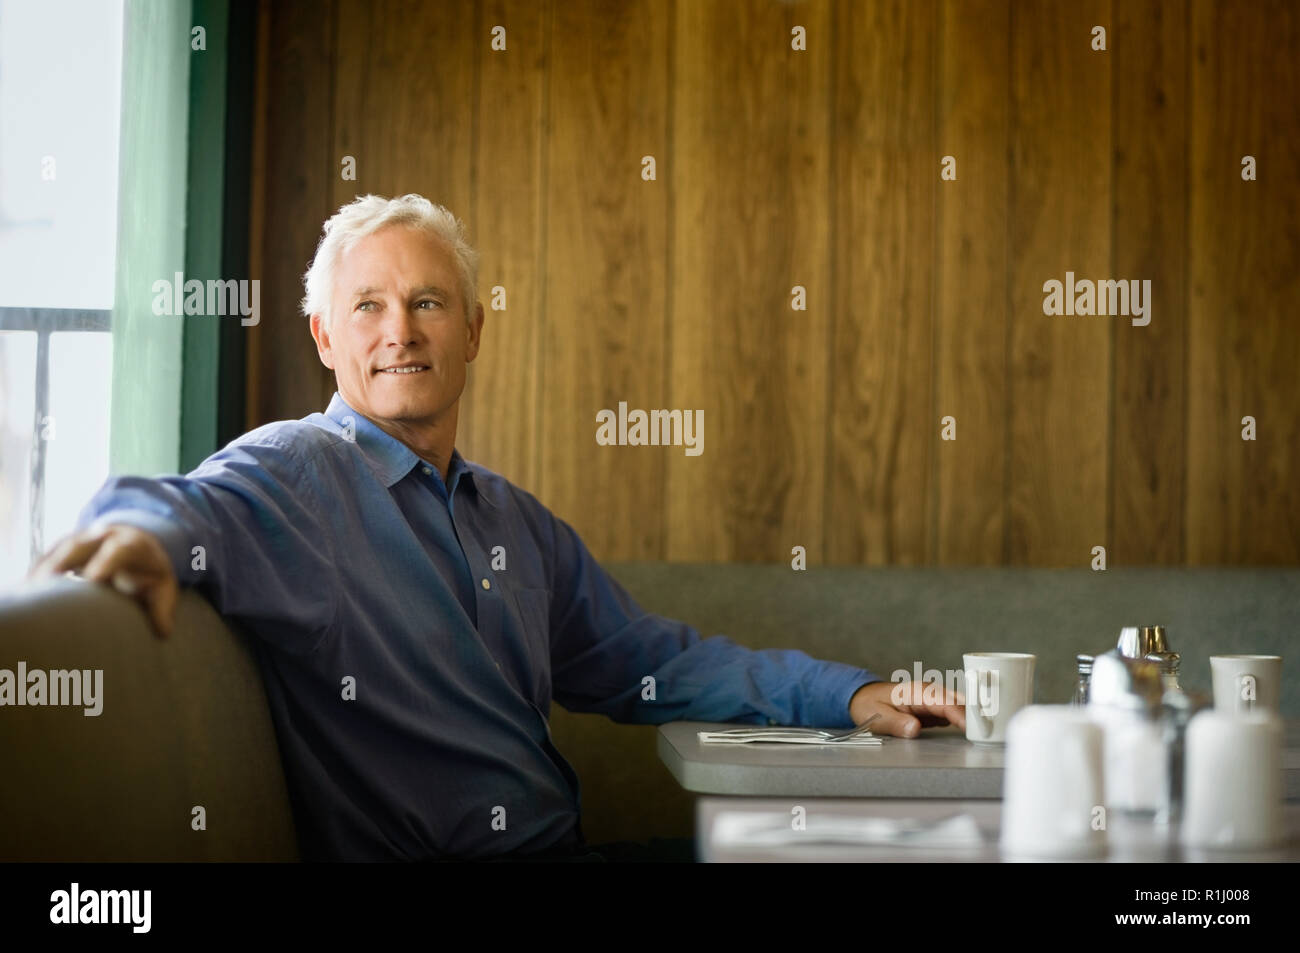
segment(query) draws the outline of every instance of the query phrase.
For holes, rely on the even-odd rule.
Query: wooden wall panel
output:
[[[262,1],[259,12],[261,42],[252,168],[250,277],[260,281],[262,316],[258,324],[248,328],[246,422],[249,430],[275,419],[297,418],[325,409],[322,399],[333,392],[333,373],[321,363],[299,304],[304,293],[302,276],[311,262],[323,223],[334,209],[330,175],[338,175],[331,154],[331,99],[335,18],[334,4],[306,0]]]
[[[793,546],[803,545],[814,561],[821,549],[827,398],[827,333],[831,306],[827,123],[834,42],[829,2],[811,2],[794,7],[729,0],[678,4],[674,48],[674,139],[672,153],[659,175],[675,198],[672,248],[671,397],[666,407],[703,410],[704,453],[688,458],[679,448],[667,452],[669,529],[668,554],[670,559],[753,562],[789,561]],[[806,28],[808,50],[792,50],[792,27]],[[792,287],[806,288],[807,310],[792,310]]]
[[[664,335],[669,292],[667,228],[670,190],[669,63],[671,8],[652,0],[612,7],[594,0],[556,4],[552,38],[547,176],[548,202],[545,255],[546,309],[541,391],[536,408],[541,437],[539,498],[576,529],[599,558],[652,559],[664,556],[664,465],[671,448],[598,446],[596,416],[600,409],[668,408]],[[641,156],[655,155],[660,172],[656,182],[641,181]]]
[[[1112,278],[1151,280],[1150,324],[1135,327],[1130,320],[1110,319],[1114,360],[1110,489],[1113,519],[1109,565],[1178,564],[1184,560],[1183,518],[1186,455],[1187,315],[1187,4],[1139,0],[1114,4],[1117,18],[1110,36],[1114,66],[1114,252]]]
[[[834,314],[831,336],[830,443],[826,519],[827,561],[834,563],[922,565],[930,560],[931,457],[938,437],[938,416],[934,413],[933,310],[935,191],[939,183],[935,130],[935,47],[937,4],[928,0],[869,3],[836,7],[835,47],[833,280]]]
[[[1296,302],[1300,299],[1300,232],[1296,229],[1300,200],[1300,10],[1291,2],[1243,5],[1195,0],[1193,5],[1192,120],[1190,223],[1191,269],[1187,526],[1190,563],[1295,563],[1300,557],[1300,382],[1300,333]],[[1257,181],[1242,181],[1242,156],[1256,157]],[[1242,417],[1255,417],[1257,440],[1242,440]]]
[[[1044,284],[1049,278],[1065,282],[1067,273],[1094,280],[1111,277],[1111,53],[1091,49],[1091,27],[1110,23],[1110,3],[1093,0],[1066,5],[1036,0],[1013,5],[1011,67],[1012,170],[1010,196],[1010,445],[1009,516],[1006,561],[1016,565],[1087,566],[1092,546],[1107,544],[1107,499],[1111,333],[1115,317],[1044,315]]]
[[[1085,566],[1094,545],[1108,545],[1110,565],[1300,561],[1300,331],[1296,319],[1300,170],[1296,6],[1277,0],[1247,4],[1213,0],[875,0],[756,4],[739,0],[605,2],[289,0],[264,4],[254,171],[252,276],[263,279],[263,323],[249,332],[249,426],[322,409],[334,387],[297,312],[302,277],[326,217],[357,194],[420,191],[463,217],[481,254],[480,297],[503,284],[509,308],[488,314],[483,354],[471,369],[457,439],[463,453],[506,474],[575,525],[599,558],[783,562],[802,544],[813,563]],[[628,407],[704,410],[704,456],[687,458],[680,448],[596,446],[595,412]],[[1080,278],[1152,280],[1152,324],[1133,328],[1127,316],[1044,316],[1042,284],[1070,271]],[[508,51],[490,51],[491,26],[507,26]],[[1255,155],[1260,179],[1243,183],[1239,160]],[[957,157],[958,180],[940,181],[942,156]],[[957,441],[940,441],[939,419],[957,418]],[[658,180],[641,181],[641,156],[656,156]],[[807,288],[808,311],[791,311],[790,288]],[[808,51],[790,50],[790,29],[806,27]],[[1257,418],[1258,440],[1241,441],[1241,417]],[[1108,28],[1108,50],[1091,50],[1093,25]],[[345,154],[357,157],[357,182],[338,175]]]
[[[538,462],[539,354],[544,307],[543,224],[548,189],[542,175],[549,5],[527,0],[495,0],[484,3],[474,35],[478,52],[477,141],[472,163],[472,203],[463,214],[475,234],[480,255],[478,293],[484,305],[485,319],[481,349],[471,367],[460,406],[457,445],[464,456],[499,472],[521,486],[536,487],[539,482]],[[489,45],[490,32],[497,24],[506,28],[506,50],[494,52]],[[491,289],[499,285],[506,290],[506,310],[493,311]]]
[[[936,561],[941,564],[999,565],[1003,561],[1007,465],[1007,214],[1009,122],[1007,89],[1010,10],[1008,0],[985,0],[975,3],[946,1],[939,8],[936,154],[927,172],[938,178],[940,157],[950,155],[956,160],[956,179],[937,184],[935,404],[931,429],[937,433],[938,419],[951,414],[956,420],[956,441],[935,441],[936,502],[931,521]]]

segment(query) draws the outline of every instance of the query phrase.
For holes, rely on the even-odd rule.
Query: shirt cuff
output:
[[[829,728],[850,728],[855,726],[849,711],[850,701],[856,691],[865,685],[884,680],[867,670],[836,662],[824,662],[822,671],[814,681],[808,707],[809,724],[814,727]]]

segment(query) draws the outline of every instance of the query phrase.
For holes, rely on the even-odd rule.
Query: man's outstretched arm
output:
[[[553,530],[551,640],[553,695],[557,702],[570,711],[602,713],[619,722],[656,724],[674,720],[730,721],[825,727],[851,727],[850,701],[862,687],[880,680],[867,670],[836,662],[817,660],[798,650],[746,648],[719,634],[705,639],[689,624],[644,611],[615,579],[601,568],[570,525],[551,515]]]
[[[322,635],[331,625],[339,589],[321,491],[306,478],[298,451],[290,445],[235,443],[211,456],[187,476],[149,478],[126,476],[110,478],[81,511],[75,532],[55,546],[30,572],[34,579],[74,570],[89,579],[114,586],[143,604],[157,633],[164,634],[171,630],[178,586],[198,586],[221,613],[258,622],[259,633],[274,638],[281,632],[285,649],[309,650],[312,633]]]
[[[748,649],[720,635],[705,639],[689,624],[646,612],[596,561],[569,524],[548,513],[554,536],[552,565],[551,642],[553,693],[555,700],[569,711],[603,713],[616,722],[657,724],[673,720],[727,721],[833,728],[852,727],[879,713],[873,733],[915,738],[923,727],[953,724],[965,727],[963,702],[959,695],[924,693],[921,684],[885,682],[870,671],[836,662],[815,659],[798,650]]]

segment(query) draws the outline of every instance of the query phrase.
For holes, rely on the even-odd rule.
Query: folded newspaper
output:
[[[842,746],[880,746],[883,740],[867,731],[841,740],[833,740],[836,733],[809,728],[785,727],[753,728],[748,727],[713,731],[698,731],[698,738],[701,743],[717,744],[721,743],[734,744],[765,742]]]

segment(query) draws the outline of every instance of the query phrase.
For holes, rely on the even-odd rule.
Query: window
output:
[[[70,531],[82,506],[108,475],[112,355],[111,318],[115,287],[123,6],[121,0],[0,0],[0,588],[16,582],[51,542]]]

